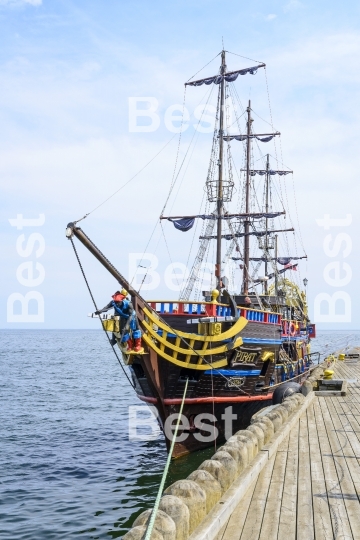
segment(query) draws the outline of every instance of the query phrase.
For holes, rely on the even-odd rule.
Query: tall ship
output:
[[[159,220],[171,222],[181,235],[200,224],[199,246],[188,277],[177,299],[145,299],[112,264],[76,222],[69,223],[65,232],[76,252],[74,237],[80,241],[119,283],[119,289],[108,306],[93,313],[100,318],[114,349],[118,351],[139,399],[157,410],[160,425],[165,432],[167,419],[175,418],[181,407],[184,420],[179,427],[179,437],[174,447],[173,458],[214,444],[214,438],[220,440],[227,436],[226,418],[230,410],[233,432],[247,427],[253,414],[271,404],[289,388],[301,384],[307,377],[316,353],[310,353],[310,341],[315,335],[315,325],[310,323],[306,298],[306,278],[301,282],[298,267],[307,254],[298,253],[290,237],[294,231],[293,227],[277,225],[280,221],[287,223],[282,184],[293,173],[268,153],[262,153],[261,148],[281,134],[273,129],[256,131],[251,100],[241,114],[235,114],[236,134],[229,118],[229,99],[239,100],[235,82],[246,75],[254,75],[266,65],[262,63],[234,71],[227,71],[225,50],[220,53],[221,63],[217,74],[185,83],[186,91],[202,85],[211,86],[216,99],[216,112],[209,166],[204,168],[206,205],[200,214],[171,216],[161,215]],[[203,291],[201,273],[204,262],[212,261],[214,270],[211,285]],[[169,449],[171,436],[164,435]],[[241,166],[235,166],[236,156],[242,162]],[[231,275],[225,275],[231,261]],[[238,194],[236,202],[234,196],[235,188]],[[113,306],[114,314],[107,313]]]

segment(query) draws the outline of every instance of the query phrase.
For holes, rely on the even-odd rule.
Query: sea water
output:
[[[0,538],[5,540],[18,539],[44,540],[86,538],[91,539],[120,538],[130,527],[137,515],[153,505],[166,459],[166,451],[163,435],[159,431],[149,440],[129,440],[129,407],[143,405],[126,379],[102,331],[70,330],[0,330]],[[360,345],[360,332],[323,332],[313,343],[313,349],[328,354],[346,345]],[[172,462],[166,485],[186,476],[202,462],[214,453],[214,447]]]

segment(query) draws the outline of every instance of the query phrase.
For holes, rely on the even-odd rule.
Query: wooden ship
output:
[[[180,428],[180,437],[174,448],[174,458],[213,444],[214,437],[220,440],[225,437],[225,412],[230,406],[233,416],[233,432],[248,426],[252,415],[272,403],[274,391],[279,388],[285,389],[290,382],[301,384],[307,376],[314,357],[310,352],[310,339],[315,336],[315,326],[309,322],[305,292],[284,274],[298,266],[291,261],[307,257],[278,256],[277,235],[294,229],[275,229],[274,219],[286,212],[273,210],[271,206],[271,186],[274,176],[285,176],[293,171],[271,169],[269,153],[262,169],[256,169],[252,160],[252,145],[253,141],[268,142],[281,133],[254,133],[251,102],[246,109],[246,129],[237,135],[230,135],[227,130],[225,100],[230,87],[240,75],[254,74],[266,64],[259,64],[254,67],[227,72],[225,51],[221,51],[221,66],[217,75],[186,83],[187,86],[218,85],[217,111],[210,164],[206,181],[208,207],[213,206],[208,214],[185,216],[161,216],[183,232],[189,230],[198,218],[205,222],[197,255],[187,283],[177,300],[146,300],[128,282],[76,223],[69,223],[66,232],[68,239],[77,238],[128,292],[142,332],[142,351],[129,353],[123,350],[119,329],[104,321],[107,330],[113,330],[122,354],[122,361],[128,368],[139,399],[157,409],[160,425],[164,427],[167,417],[180,411],[186,380],[188,384],[182,412],[187,421]],[[227,204],[231,202],[234,183],[229,164],[225,175],[225,164],[232,141],[243,142],[245,157],[243,170],[243,203],[236,213],[228,213]],[[208,247],[211,242],[216,242],[216,257],[214,269],[215,288],[204,292],[201,299],[191,299],[199,268]],[[224,255],[239,262],[243,283],[238,294],[228,292],[228,280],[223,275]],[[255,211],[252,199],[252,185],[256,175],[264,178],[264,194],[262,208]],[[254,261],[257,268],[264,263],[264,277],[257,277],[249,268]],[[254,236],[257,243],[258,257],[252,257],[251,240]],[[224,254],[223,245],[226,240],[229,246]]]

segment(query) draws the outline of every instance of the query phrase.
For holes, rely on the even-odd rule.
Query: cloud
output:
[[[20,6],[26,4],[28,4],[34,6],[39,6],[42,4],[42,0],[0,0],[0,6]]]
[[[298,0],[290,0],[284,7],[284,12],[288,12],[296,10],[300,8],[304,7],[303,3]]]
[[[270,20],[269,21],[274,19],[278,16],[275,14],[269,14],[266,16],[266,20]]]

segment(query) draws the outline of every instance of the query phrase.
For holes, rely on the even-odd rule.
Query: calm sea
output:
[[[154,440],[129,441],[128,431],[129,407],[141,405],[125,378],[101,330],[53,331],[11,331],[1,330],[0,336],[0,538],[5,540],[18,539],[38,540],[86,538],[90,539],[119,538],[127,531],[138,514],[151,506],[155,498],[166,458],[165,444],[160,432]],[[351,334],[343,332],[324,332],[313,343],[313,350],[320,349],[329,353],[347,344],[360,345],[360,330]],[[213,454],[213,448],[172,462],[167,484],[185,477],[205,459]]]

